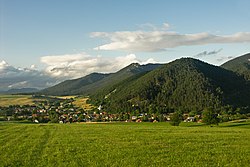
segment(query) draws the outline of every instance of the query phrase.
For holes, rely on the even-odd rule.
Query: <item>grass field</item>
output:
[[[0,106],[6,107],[10,105],[25,105],[30,104],[28,105],[34,104],[33,100],[31,96],[32,95],[0,95]]]
[[[80,124],[35,124],[13,123],[0,123],[0,166],[210,166],[249,166],[250,162],[250,122],[236,123],[228,123],[222,124],[218,127],[201,126],[200,124],[186,124],[182,123],[180,127],[173,127],[166,123],[126,123]]]
[[[39,100],[43,100],[45,99],[36,98],[32,98],[32,96],[30,95],[0,95],[0,106],[4,107],[8,107],[10,105],[25,105],[29,104],[30,105],[35,104],[34,101],[34,100],[39,101]],[[78,107],[83,108],[85,110],[90,110],[94,107],[90,104],[87,104],[87,102],[88,98],[84,97],[68,96],[49,96],[49,97],[61,99],[68,99],[73,98],[75,101],[72,103]]]

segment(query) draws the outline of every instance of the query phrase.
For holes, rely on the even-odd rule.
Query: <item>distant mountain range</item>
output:
[[[5,91],[0,91],[0,94],[26,94],[35,93],[41,90],[34,88],[21,88],[19,89],[12,89]]]
[[[78,79],[66,81],[52,87],[40,91],[41,94],[54,95],[89,95],[93,104],[97,105],[102,105],[103,109],[112,112],[128,112],[136,109],[146,111],[154,110],[160,112],[171,112],[172,110],[199,111],[207,107],[219,108],[227,106],[249,108],[250,106],[250,85],[249,78],[250,70],[249,65],[250,54],[247,54],[227,62],[220,67],[209,64],[193,58],[182,58],[167,64],[153,64],[141,65],[134,63],[115,73],[107,74],[94,73]]]

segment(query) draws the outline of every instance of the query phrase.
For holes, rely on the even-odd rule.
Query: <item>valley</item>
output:
[[[73,1],[39,0],[0,0],[0,167],[250,167],[250,9],[250,0],[189,1],[177,0],[79,0]]]
[[[119,121],[133,122],[137,121],[141,122],[164,122],[169,121],[174,113],[178,113],[181,117],[179,118],[181,122],[191,117],[193,122],[201,122],[205,111],[209,112],[218,118],[218,122],[225,122],[240,119],[246,119],[250,117],[250,82],[244,77],[249,69],[246,68],[249,63],[249,53],[218,67],[192,58],[182,58],[166,64],[152,64],[142,65],[134,63],[114,73],[108,74],[104,74],[94,73],[81,78],[62,82],[57,85],[29,95],[1,95],[0,100],[0,112],[1,120],[23,120],[27,119],[32,122],[61,122],[65,123],[70,122],[96,122]],[[235,70],[236,65],[240,69],[244,69],[243,74],[241,70]]]
[[[188,58],[182,58],[167,64],[159,65],[145,65],[133,64],[113,74],[92,74],[75,80],[67,81],[41,91],[27,94],[0,95],[0,139],[1,149],[0,166],[191,166],[239,166],[248,166],[250,159],[248,140],[250,136],[250,117],[249,102],[250,92],[249,81],[246,77],[245,72],[229,70],[194,59]]]

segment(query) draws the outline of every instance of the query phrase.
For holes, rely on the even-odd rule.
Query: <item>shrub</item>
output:
[[[202,114],[202,121],[208,125],[210,125],[214,124],[218,125],[219,121],[220,121],[218,117],[218,114],[211,108],[205,108]]]
[[[182,114],[179,112],[174,112],[170,117],[170,124],[173,126],[179,126],[180,122],[181,124],[182,118]]]

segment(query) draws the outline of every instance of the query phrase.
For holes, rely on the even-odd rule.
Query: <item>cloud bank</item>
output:
[[[130,64],[135,62],[143,64],[146,63],[155,63],[155,62],[152,58],[145,61],[145,62],[138,60],[134,54],[130,54],[125,56],[110,58],[99,56],[91,56],[85,53],[78,53],[80,54],[59,55],[45,56],[41,58],[41,62],[45,64],[46,64],[47,68],[45,69],[46,73],[54,77],[55,77],[78,78],[94,72],[98,72],[107,73],[114,72],[119,70]]]
[[[33,68],[17,68],[10,65],[6,62],[4,61],[0,61],[0,91],[5,91],[9,89],[20,88],[36,88],[41,89],[52,85],[58,82],[58,80],[52,77],[41,71],[36,70]]]
[[[155,63],[154,59],[151,58],[145,61],[138,60],[135,54],[130,54],[125,56],[115,57],[110,58],[99,56],[91,56],[85,53],[81,53],[77,54],[57,55],[47,56],[41,57],[41,62],[46,65],[45,69],[40,71],[36,69],[35,65],[33,65],[29,68],[17,68],[8,64],[8,63],[4,61],[0,61],[0,91],[5,91],[10,89],[19,88],[35,88],[42,89],[51,86],[68,79],[72,79],[82,77],[89,74],[94,72],[107,73],[115,72],[119,70],[132,63],[136,62],[142,64]]]
[[[165,31],[161,31],[155,30],[157,31],[131,31],[105,32],[95,32],[91,33],[91,38],[102,38],[109,41],[104,44],[94,48],[94,50],[114,50],[134,52],[154,52],[163,51],[169,48],[173,48],[181,46],[203,45],[207,44],[224,43],[222,44],[229,43],[237,43],[250,42],[250,32],[239,32],[234,34],[223,36],[225,35],[217,35],[206,33],[184,34],[180,34],[175,32]]]

